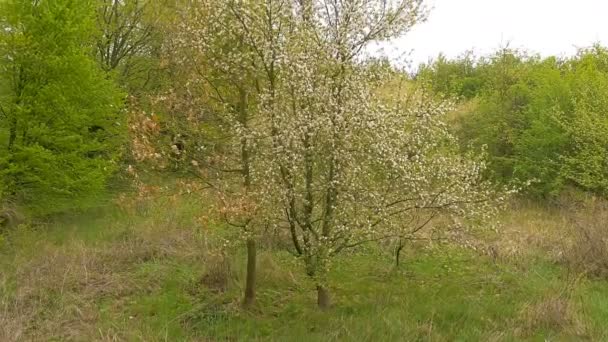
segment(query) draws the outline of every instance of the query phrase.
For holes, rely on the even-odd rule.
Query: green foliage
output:
[[[176,12],[171,0],[94,0],[97,11],[97,30],[95,40],[95,55],[104,70],[111,72],[115,75],[118,83],[132,95],[142,95],[142,93],[157,91],[165,85],[165,79],[166,75],[163,71],[161,56],[163,52],[163,41],[168,25],[177,19],[171,16]]]
[[[606,114],[608,110],[608,51],[603,48],[596,48],[582,52],[578,60],[571,62],[568,66],[570,70],[569,80],[571,84],[572,94],[572,113],[564,119],[564,125],[572,144],[570,153],[564,156],[565,165],[563,169],[563,176],[582,188],[606,195],[608,191],[608,118]]]
[[[535,180],[534,184],[528,189],[531,194],[541,196],[556,196],[570,183],[582,189],[604,194],[608,191],[608,119],[605,114],[608,109],[608,60],[605,48],[597,46],[582,51],[573,58],[562,60],[552,57],[543,59],[510,49],[504,49],[489,57],[476,59],[468,55],[453,61],[441,57],[430,66],[421,68],[418,80],[423,84],[432,84],[427,89],[437,94],[455,96],[465,100],[475,98],[473,109],[459,118],[458,133],[464,147],[486,145],[491,159],[491,173],[494,179],[507,183],[513,180]],[[479,85],[474,92],[465,92],[462,83],[469,83]]]
[[[559,170],[554,168],[559,165],[559,155],[562,151],[563,131],[556,120],[556,113],[560,112],[559,103],[554,103],[554,99],[560,98],[560,73],[555,60],[541,60],[535,57],[528,57],[515,51],[503,50],[491,58],[484,71],[486,85],[480,94],[479,105],[471,115],[463,118],[463,129],[461,133],[465,141],[478,145],[487,145],[491,160],[494,178],[507,183],[513,179],[526,180],[534,179],[536,182],[531,191],[538,194],[550,194],[559,184]]]
[[[46,214],[76,207],[86,207],[103,195],[107,179],[115,169],[115,159],[119,154],[124,128],[120,111],[123,95],[92,58],[91,44],[95,27],[93,1],[41,1],[11,0],[1,3],[0,70],[5,82],[0,90],[0,102],[3,114],[0,123],[0,182],[4,201],[16,202],[28,208],[29,214]]]
[[[484,84],[484,79],[479,76],[481,70],[477,65],[484,62],[483,60],[477,61],[471,52],[468,52],[454,60],[448,60],[445,56],[441,55],[435,60],[427,64],[421,65],[416,76],[417,81],[421,82],[425,87],[435,93],[447,96],[454,96],[469,99],[475,97],[481,90]]]

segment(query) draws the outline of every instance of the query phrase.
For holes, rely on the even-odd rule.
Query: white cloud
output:
[[[510,47],[523,48],[533,53],[539,53],[544,56],[553,55],[570,55],[576,52],[577,47],[587,47],[596,42],[608,43],[608,23],[606,17],[608,6],[608,0],[579,0],[575,1],[561,0],[432,0],[427,3],[433,7],[428,21],[418,25],[406,36],[395,41],[385,47],[385,53],[391,56],[410,51],[410,58],[416,65],[442,53],[450,57],[456,56],[467,50],[473,50],[478,54],[487,54],[508,43]]]

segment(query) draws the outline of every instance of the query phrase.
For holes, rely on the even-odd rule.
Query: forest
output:
[[[484,55],[465,51],[456,59],[441,55],[410,69],[372,50],[379,44],[390,44],[427,20],[433,11],[425,0],[0,0],[0,341],[607,341],[608,333],[608,48],[598,43],[569,56],[545,56],[506,46]]]

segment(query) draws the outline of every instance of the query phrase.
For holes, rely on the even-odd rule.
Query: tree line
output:
[[[447,96],[460,99],[462,106],[458,116],[453,120],[453,132],[459,136],[463,151],[473,147],[486,146],[489,157],[491,177],[500,182],[510,182],[514,179],[533,181],[527,190],[530,195],[538,198],[551,199],[571,188],[594,193],[600,196],[606,196],[608,189],[608,139],[607,93],[608,89],[608,50],[599,45],[579,50],[575,56],[564,58],[550,57],[544,58],[521,51],[505,48],[489,56],[477,57],[470,53],[451,60],[441,57],[420,67],[414,79],[417,84],[436,96]]]

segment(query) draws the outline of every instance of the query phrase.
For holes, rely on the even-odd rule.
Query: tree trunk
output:
[[[7,147],[8,151],[12,151],[17,137],[17,118],[13,117],[10,122],[9,135],[8,145]]]
[[[330,299],[329,292],[327,288],[321,285],[317,285],[317,302],[319,309],[324,310],[330,309],[329,308],[331,304]]]
[[[256,261],[257,253],[256,242],[252,237],[247,240],[247,263],[246,280],[244,297],[243,306],[246,308],[250,307],[254,304],[255,300],[255,293],[256,272]]]
[[[404,247],[404,242],[400,238],[399,243],[395,250],[395,264],[396,268],[398,268],[400,264],[400,254]]]
[[[243,304],[245,308],[251,307],[255,303],[256,269],[257,253],[256,242],[253,237],[249,237],[246,242],[247,248],[247,265],[245,290]],[[241,138],[241,161],[243,181],[243,185],[247,193],[251,185],[250,163],[251,165],[248,142],[246,137]],[[239,88],[239,121],[246,129],[248,125],[248,94],[244,88]]]

